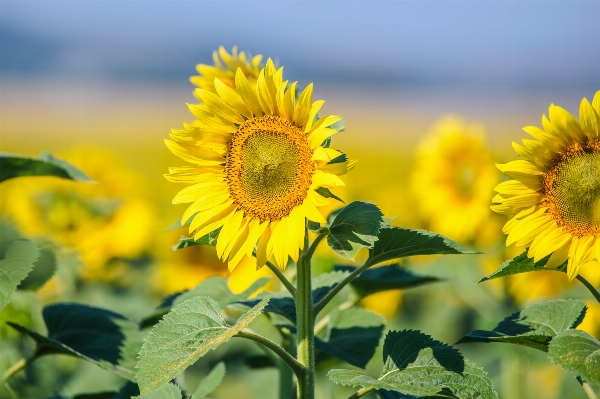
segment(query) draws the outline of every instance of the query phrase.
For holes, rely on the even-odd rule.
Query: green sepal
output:
[[[315,192],[316,192],[320,195],[325,198],[332,198],[342,203],[345,203],[342,199],[333,194],[328,188],[320,187],[315,190]]]

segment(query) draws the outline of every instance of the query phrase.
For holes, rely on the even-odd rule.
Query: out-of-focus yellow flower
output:
[[[12,218],[23,232],[52,239],[80,252],[83,266],[80,270],[83,277],[89,279],[115,280],[121,275],[120,268],[113,270],[106,266],[113,258],[133,259],[143,255],[150,247],[150,240],[154,227],[155,213],[146,196],[143,178],[129,169],[111,153],[95,149],[85,148],[70,151],[62,156],[91,176],[99,184],[88,184],[48,177],[35,177],[15,179],[3,183],[0,189],[0,214]]]
[[[520,158],[497,167],[511,179],[500,184],[495,189],[498,193],[493,199],[492,210],[502,214],[507,214],[512,217],[505,225],[503,231],[508,234],[506,245],[529,247],[528,256],[536,261],[551,255],[545,267],[556,267],[568,260],[567,273],[569,281],[576,277],[581,267],[597,267],[600,257],[600,150],[600,90],[595,94],[592,104],[584,98],[580,104],[579,121],[563,108],[550,104],[548,119],[544,114],[542,121],[543,130],[531,125],[523,129],[536,140],[524,139],[522,145],[513,142],[513,147]]]
[[[389,290],[376,293],[368,296],[362,299],[361,302],[362,307],[363,307],[386,317],[394,316],[402,303],[402,290]]]
[[[493,187],[498,183],[499,175],[494,165],[491,153],[484,144],[485,131],[482,125],[476,123],[466,124],[463,120],[453,116],[446,116],[437,121],[429,135],[424,138],[418,148],[416,163],[411,180],[412,191],[419,204],[419,209],[430,230],[446,235],[459,241],[474,240],[478,232],[492,217],[488,205]]]
[[[257,55],[253,57],[243,51],[238,53],[237,45],[233,47],[230,55],[222,45],[218,51],[213,51],[213,59],[214,65],[200,64],[196,65],[196,70],[200,74],[190,77],[190,82],[202,89],[217,93],[214,82],[215,78],[217,78],[231,88],[235,88],[235,75],[238,68],[245,74],[251,84],[254,84],[258,78],[260,70],[260,65],[263,55]]]
[[[586,301],[587,309],[585,317],[583,321],[577,328],[578,329],[586,332],[595,337],[600,339],[600,304],[594,300]]]
[[[320,208],[328,205],[333,201],[321,194],[319,190],[343,186],[343,181],[338,177],[353,168],[355,161],[350,161],[343,153],[321,145],[338,131],[331,127],[342,118],[332,115],[318,118],[317,114],[325,101],[312,101],[312,84],[307,85],[296,101],[296,84],[283,80],[283,67],[277,69],[270,58],[261,70],[256,85],[251,85],[241,69],[236,70],[234,90],[215,78],[217,94],[201,89],[197,91],[203,103],[199,105],[188,105],[197,120],[192,124],[184,124],[184,130],[172,130],[171,140],[165,140],[166,145],[173,153],[194,166],[172,167],[165,176],[169,181],[188,185],[174,197],[173,204],[191,204],[183,214],[182,221],[192,220],[188,229],[197,239],[221,227],[216,244],[216,252],[221,259],[226,259],[231,271],[245,257],[251,255],[256,245],[257,265],[262,268],[269,259],[281,270],[285,269],[289,258],[298,261],[299,251],[304,248],[305,219],[326,223]]]

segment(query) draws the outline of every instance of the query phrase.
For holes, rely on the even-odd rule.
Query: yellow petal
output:
[[[217,92],[221,99],[227,104],[240,114],[248,118],[252,118],[252,113],[240,95],[233,89],[227,85],[217,78],[215,78],[214,85]]]
[[[497,185],[494,190],[501,194],[512,195],[519,195],[532,194],[542,189],[544,183],[531,179],[525,180],[529,185],[524,184],[522,181],[516,180],[511,180],[503,182]],[[532,184],[532,180],[536,183]]]
[[[239,209],[228,221],[224,223],[219,235],[216,246],[216,250],[217,254],[220,259],[224,259],[225,255],[224,254],[225,250],[229,247],[231,242],[235,242],[240,233],[241,226],[243,218],[243,212]]]
[[[332,173],[336,175],[340,176],[345,174],[352,169],[353,169],[357,162],[356,160],[349,160],[347,161],[334,163],[332,164],[327,164],[318,168],[321,170],[328,173]]]
[[[580,120],[581,126],[587,136],[591,139],[598,139],[600,136],[600,116],[586,98],[584,98],[581,103],[580,108]]]
[[[593,107],[600,116],[600,90],[596,92],[593,99],[592,104]]]
[[[345,185],[343,181],[339,177],[335,175],[330,173],[326,173],[319,170],[316,170],[313,176],[312,181],[311,187],[317,188],[320,187],[331,188],[340,187]]]
[[[172,201],[173,204],[179,204],[195,202],[198,199],[205,195],[210,191],[215,191],[223,193],[227,192],[227,186],[225,182],[221,181],[207,181],[199,183],[187,187],[178,192],[175,196]]]
[[[575,237],[571,246],[569,253],[569,259],[567,267],[567,273],[569,281],[576,277],[578,274],[581,264],[585,263],[586,260],[591,260],[590,257],[589,252],[592,252],[594,241],[594,236],[589,236],[587,237]]]
[[[209,108],[212,113],[222,120],[227,121],[238,124],[245,122],[243,118],[237,110],[228,104],[218,95],[207,90],[201,89],[195,89],[198,96]]]
[[[197,215],[192,222],[194,225],[194,229],[190,224],[191,231],[196,230],[194,238],[196,240],[209,233],[219,228],[233,216],[236,209],[236,205],[232,205],[233,201],[232,201],[217,207],[216,207],[209,211],[204,212],[204,214]],[[220,210],[217,213],[216,210]]]
[[[544,213],[540,215],[535,213],[520,221],[512,230],[512,231],[507,238],[506,245],[508,246],[514,243],[518,246],[527,246],[532,242],[534,238],[554,223],[555,223],[549,214]]]
[[[271,235],[271,227],[269,224],[261,236],[258,243],[257,248],[257,256],[256,254],[257,262],[257,269],[258,269],[264,266],[269,258],[272,256],[272,251],[268,251],[269,246],[268,245]]]
[[[559,131],[563,137],[568,137],[572,141],[582,142],[587,138],[579,123],[568,111],[561,107],[552,104],[549,109],[549,117],[554,127]]]
[[[190,217],[196,213],[204,211],[212,208],[216,206],[220,205],[230,199],[230,193],[226,190],[214,190],[216,191],[211,191],[205,194],[191,205],[187,208],[182,217],[182,221],[187,221]]]
[[[308,118],[312,107],[312,99],[313,85],[311,82],[303,91],[299,97],[298,102],[295,108],[293,118],[293,122],[298,126],[302,127],[308,122]]]
[[[301,206],[303,211],[306,218],[312,221],[320,223],[326,223],[326,220],[322,214],[317,208],[312,201],[306,198]]]
[[[309,113],[308,119],[305,127],[304,132],[307,133],[312,130],[313,123],[319,111],[325,102],[324,100],[317,100],[312,104],[311,109]]]
[[[308,138],[310,147],[314,149],[322,145],[325,140],[338,132],[337,130],[330,128],[321,128],[315,130],[311,132]]]
[[[325,117],[324,117],[317,120],[314,124],[310,130],[313,131],[317,129],[324,128],[328,127],[342,120],[342,118],[338,116],[334,115],[330,115]]]
[[[568,258],[571,245],[571,239],[569,239],[563,246],[553,252],[545,266],[547,268],[555,268],[561,266]]]
[[[529,248],[528,257],[534,258],[534,262],[537,262],[551,253],[557,250],[572,238],[569,232],[564,232],[556,225],[554,228],[547,229],[547,231],[536,237]]]
[[[257,97],[260,104],[265,114],[273,115],[275,109],[275,99],[271,97],[271,94],[265,76],[265,70],[263,69],[260,73],[257,82]]]
[[[540,169],[535,165],[530,162],[523,160],[515,160],[517,161],[512,161],[505,164],[496,164],[497,168],[504,173],[509,176],[517,180],[519,176],[540,176],[544,175],[545,171]]]
[[[207,110],[207,108],[201,105],[187,103],[188,108],[197,120],[197,124],[202,127],[208,128],[227,133],[235,133],[237,129],[234,124],[223,120],[216,117],[212,112]]]
[[[262,109],[259,102],[256,94],[241,69],[238,68],[236,72],[235,79],[236,90],[247,106],[254,114],[258,116],[262,116]]]
[[[225,160],[223,156],[215,152],[197,149],[191,146],[182,146],[174,141],[165,139],[164,141],[169,150],[175,155],[188,162],[198,165],[208,166],[213,165],[218,165],[225,162]]]

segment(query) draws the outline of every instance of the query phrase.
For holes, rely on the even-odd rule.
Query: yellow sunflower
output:
[[[241,67],[236,70],[234,89],[230,87],[218,78],[213,79],[216,93],[207,90],[196,89],[201,105],[187,105],[197,120],[191,124],[184,124],[184,130],[172,130],[171,140],[165,140],[167,146],[175,155],[195,165],[170,168],[166,177],[169,181],[192,185],[180,191],[173,199],[173,204],[192,203],[183,214],[182,222],[194,216],[189,228],[196,239],[221,227],[216,246],[217,255],[223,260],[228,259],[230,271],[245,257],[252,254],[258,241],[256,250],[257,266],[261,267],[270,259],[281,269],[285,269],[289,256],[297,262],[300,250],[304,248],[305,219],[326,223],[319,208],[330,204],[330,199],[321,196],[316,190],[320,188],[332,188],[345,185],[339,177],[353,167],[355,162],[347,160],[345,155],[324,145],[337,130],[331,127],[340,117],[332,115],[318,118],[317,114],[325,101],[312,101],[313,84],[308,85],[296,100],[296,82],[283,81],[283,68],[276,69],[270,58],[259,74],[255,85],[251,85]]]
[[[569,113],[561,107],[550,105],[548,118],[544,115],[542,119],[543,129],[531,126],[523,129],[536,140],[524,139],[522,145],[513,142],[513,147],[520,158],[497,167],[512,179],[499,184],[495,189],[498,193],[493,199],[492,209],[499,213],[514,215],[504,226],[503,232],[508,235],[506,244],[529,247],[528,256],[537,261],[551,254],[546,266],[550,268],[556,267],[568,260],[568,280],[577,276],[582,266],[594,264],[600,257],[600,242],[597,238],[600,232],[600,90],[594,97],[592,105],[586,98],[581,101],[579,122]]]
[[[235,88],[235,73],[239,67],[251,83],[254,83],[258,77],[260,70],[260,65],[263,55],[250,56],[243,51],[238,53],[237,45],[233,47],[230,55],[222,45],[218,51],[213,51],[213,59],[214,65],[200,64],[196,65],[196,69],[199,75],[190,77],[190,82],[201,89],[209,90],[216,94],[216,89],[214,83],[215,78],[217,78],[230,87]]]
[[[416,166],[412,174],[411,184],[412,190],[419,204],[420,211],[428,224],[428,228],[460,241],[474,239],[481,225],[493,214],[488,210],[490,192],[498,181],[499,175],[493,164],[492,157],[484,142],[485,131],[482,125],[475,123],[467,124],[461,119],[454,116],[446,116],[437,121],[430,134],[421,141],[417,155]]]

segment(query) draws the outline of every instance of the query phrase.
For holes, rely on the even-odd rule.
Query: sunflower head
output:
[[[322,196],[316,191],[320,188],[335,188],[345,184],[338,176],[343,175],[354,166],[355,162],[348,160],[344,154],[328,147],[329,138],[339,131],[332,127],[342,118],[332,115],[319,118],[317,114],[325,101],[312,101],[312,83],[296,97],[296,82],[283,81],[283,67],[276,69],[270,58],[253,83],[242,68],[236,68],[233,88],[218,77],[213,78],[214,91],[198,88],[196,92],[201,104],[188,104],[190,110],[197,119],[191,124],[184,124],[184,130],[174,130],[166,143],[171,152],[194,165],[170,169],[167,179],[174,182],[190,184],[175,196],[173,203],[191,203],[181,219],[185,221],[191,218],[190,230],[197,238],[220,228],[216,248],[219,258],[228,260],[230,270],[245,257],[256,253],[258,268],[271,261],[280,268],[285,268],[289,257],[296,261],[304,243],[306,219],[324,224],[325,220],[319,208],[330,204],[330,199]]]
[[[467,240],[475,238],[478,229],[489,217],[489,193],[498,180],[498,173],[494,166],[491,155],[484,142],[485,134],[484,127],[476,122],[468,124],[460,118],[453,116],[446,116],[438,120],[428,135],[424,137],[419,146],[416,162],[411,181],[412,190],[419,203],[420,210],[429,228],[458,240]]]
[[[504,231],[508,235],[507,245],[529,246],[528,256],[537,261],[551,254],[545,267],[556,267],[568,260],[568,276],[570,280],[578,274],[582,265],[595,265],[600,257],[600,196],[600,91],[595,94],[592,104],[585,97],[580,104],[579,122],[563,108],[551,104],[548,116],[542,117],[542,128],[530,126],[523,129],[534,138],[523,140],[523,144],[513,143],[513,147],[519,156],[517,160],[498,166],[500,170],[512,179],[499,184],[495,190],[499,193],[494,197],[492,209],[497,212],[512,215],[511,219],[505,224]]]
[[[230,87],[235,87],[235,75],[238,68],[245,74],[250,82],[254,83],[258,77],[260,70],[260,64],[263,57],[262,55],[251,56],[243,51],[238,52],[237,45],[233,47],[230,54],[222,45],[218,50],[213,52],[213,65],[201,64],[196,65],[196,69],[199,75],[190,77],[190,82],[201,89],[208,90],[217,93],[214,84],[215,77]]]

